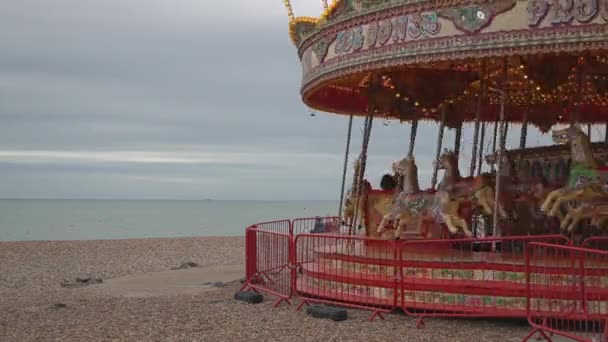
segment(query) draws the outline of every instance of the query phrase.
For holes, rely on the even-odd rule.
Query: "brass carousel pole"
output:
[[[410,136],[408,149],[407,156],[408,159],[413,159],[413,156],[416,138],[418,125],[418,120],[417,118],[412,121],[411,126]],[[399,174],[399,176],[397,180],[397,187],[398,191],[394,194],[396,198],[403,189],[404,183],[404,179],[403,175]]]
[[[526,108],[522,124],[521,131],[519,149],[524,149],[526,146],[527,135],[528,121],[528,108]]]
[[[496,120],[494,123],[494,128],[492,144],[492,153],[496,153],[496,149],[498,133],[499,122],[500,120],[498,116]],[[490,167],[492,172],[495,171],[495,167],[494,163],[489,163],[491,164]]]
[[[411,124],[411,129],[410,138],[407,156],[408,158],[412,158],[414,150],[417,132],[418,124],[418,119],[414,119]]]
[[[441,107],[441,122],[439,128],[435,158],[432,178],[431,183],[431,189],[434,189],[436,187],[437,181],[439,162],[443,139],[445,124],[446,113],[447,107],[444,103]]]
[[[454,153],[456,157],[457,161],[459,158],[459,156],[461,148],[462,130],[462,122],[460,122],[456,128],[454,144]]]
[[[347,134],[346,149],[345,153],[343,170],[341,190],[340,196],[339,211],[338,217],[342,220],[342,216],[344,196],[346,176],[348,164],[348,160],[350,147],[351,134],[352,130],[353,115],[351,114],[349,118],[348,130]]]
[[[356,174],[357,178],[354,183],[358,185],[355,192],[355,202],[353,220],[352,224],[349,230],[349,235],[352,235],[352,230],[357,228],[357,221],[360,209],[360,198],[362,193],[362,189],[364,176],[364,168],[363,163],[366,158],[367,138],[368,127],[371,125],[371,115],[367,114],[369,115],[365,118],[364,125],[362,141],[362,150],[359,158],[360,160],[359,174]],[[371,108],[370,111],[371,114]]]
[[[505,107],[506,98],[507,94],[505,89],[496,89],[494,90],[500,94],[500,112],[499,116],[500,130],[500,145],[498,150],[496,179],[495,190],[495,198],[493,218],[493,237],[498,237],[500,233],[498,222],[500,203],[501,181],[501,177],[502,159],[505,147],[506,141]],[[508,65],[506,59],[503,68],[503,78],[502,82],[503,86],[506,86],[507,72]],[[494,242],[491,249],[495,250],[495,244]]]
[[[493,236],[496,237],[499,235],[498,223],[500,192],[501,178],[500,176],[502,163],[501,162],[503,156],[505,144],[505,137],[504,133],[505,129],[504,120],[504,116],[506,96],[504,90],[496,90],[500,92],[501,96],[500,116],[499,120],[501,124],[501,138],[500,145],[498,151],[496,170],[495,202],[494,204],[495,206],[493,216],[494,229],[493,230]]]
[[[484,147],[485,141],[486,123],[482,121],[481,126],[481,131],[479,143],[478,165],[477,173],[478,177],[482,173],[483,161]]]
[[[364,178],[367,159],[367,152],[372,125],[373,120],[373,116],[375,109],[371,99],[374,95],[374,89],[376,81],[372,74],[369,86],[369,91],[370,97],[368,100],[368,114],[365,120],[363,136],[362,149],[360,160],[360,173],[357,181],[358,187],[356,193],[353,223],[349,231],[349,235],[352,235],[352,230],[357,228],[357,224],[360,208],[360,199],[362,192]]]

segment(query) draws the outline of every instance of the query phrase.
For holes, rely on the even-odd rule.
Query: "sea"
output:
[[[57,240],[81,240],[211,236],[235,236],[244,235],[245,228],[254,223],[279,219],[320,216],[332,216],[338,213],[338,201],[267,201],[171,200],[19,200],[5,199],[0,201],[0,241]]]

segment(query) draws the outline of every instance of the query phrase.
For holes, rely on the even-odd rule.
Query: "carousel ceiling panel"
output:
[[[512,0],[480,1],[450,0],[438,1],[388,0],[338,0],[319,18],[293,18],[290,27],[302,64],[302,100],[314,109],[344,114],[367,115],[372,103],[379,115],[400,118],[428,117],[435,118],[440,105],[449,103],[461,112],[452,115],[467,121],[475,117],[474,82],[480,78],[482,59],[486,65],[486,75],[492,75],[491,87],[501,87],[513,93],[507,101],[511,108],[512,120],[523,120],[525,109],[516,109],[526,104],[543,105],[547,116],[564,117],[562,95],[554,94],[561,85],[564,90],[580,57],[601,57],[586,68],[593,91],[583,98],[579,111],[586,100],[591,113],[578,116],[596,119],[604,113],[601,104],[608,88],[607,73],[601,58],[608,48],[608,2],[600,0],[577,0],[576,6],[564,7],[562,2],[542,0],[516,1]],[[393,85],[371,94],[365,83],[369,75],[388,75]],[[499,96],[490,93],[482,117],[488,120],[495,116]],[[513,74],[504,81],[499,76],[505,62],[510,66],[523,66],[524,74]],[[396,90],[393,95],[401,101],[391,100],[389,90]]]

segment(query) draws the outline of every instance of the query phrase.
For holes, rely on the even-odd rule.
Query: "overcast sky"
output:
[[[286,13],[281,1],[263,0],[202,1],[198,0],[14,0],[0,3],[0,198],[100,198],[337,199],[339,193],[347,124],[347,117],[320,113],[313,118],[298,97],[301,72],[296,52],[288,37]],[[392,162],[405,154],[409,137],[409,126],[376,121],[372,132],[368,176],[376,183]],[[428,184],[437,128],[432,125],[423,125],[419,131],[416,154],[422,184]],[[294,0],[295,15],[317,15],[320,9],[319,1]],[[362,120],[356,120],[353,131],[353,158],[360,149]],[[465,137],[465,159],[470,152],[470,139]],[[532,133],[531,144],[541,142],[538,134]],[[451,133],[446,135],[446,144],[452,145]]]

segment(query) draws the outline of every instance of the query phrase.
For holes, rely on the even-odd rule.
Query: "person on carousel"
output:
[[[326,230],[325,224],[321,221],[321,218],[317,216],[315,219],[315,221],[313,229],[312,228],[311,233],[324,233]]]
[[[384,174],[382,178],[380,184],[380,188],[384,191],[389,191],[394,190],[397,186],[397,182],[394,176],[390,174]]]

